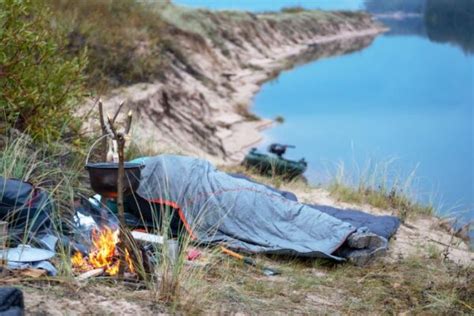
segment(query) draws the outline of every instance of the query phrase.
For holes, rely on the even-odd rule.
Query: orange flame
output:
[[[87,263],[84,259],[82,254],[80,252],[76,252],[71,259],[71,260],[73,267],[83,270],[87,269]]]
[[[129,269],[131,273],[135,273],[135,270],[132,260],[128,251],[128,249],[125,249],[125,259],[129,268]]]
[[[96,268],[104,268],[106,273],[112,276],[117,274],[119,270],[120,262],[116,253],[116,246],[119,241],[119,230],[114,231],[106,226],[102,231],[92,231],[92,248],[87,258],[84,258],[80,252],[76,252],[71,259],[72,266],[77,270],[82,271],[87,271]],[[134,273],[135,271],[132,261],[127,250],[125,251],[125,260],[131,273]]]

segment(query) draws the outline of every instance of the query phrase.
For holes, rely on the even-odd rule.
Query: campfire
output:
[[[71,259],[72,265],[75,271],[84,272],[99,268],[103,269],[105,273],[111,276],[118,274],[121,262],[120,261],[117,246],[119,239],[119,230],[113,230],[108,227],[106,227],[99,231],[97,230],[92,231],[92,245],[88,255],[85,258],[80,252],[76,252]],[[126,267],[130,273],[135,273],[135,269],[129,254],[126,249],[125,254]]]

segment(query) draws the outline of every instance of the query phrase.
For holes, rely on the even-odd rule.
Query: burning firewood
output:
[[[134,274],[136,270],[128,250],[126,248],[124,259],[120,258],[118,246],[120,240],[119,237],[119,229],[115,230],[106,227],[99,232],[93,230],[92,237],[92,247],[87,257],[84,257],[80,252],[76,252],[71,259],[72,266],[76,271],[85,272],[99,268],[108,275],[113,276],[118,274],[120,265],[126,265],[126,270]]]
[[[113,244],[113,251],[100,248],[89,254],[88,263],[94,267],[105,267],[105,272],[110,275],[118,275],[123,278],[124,273],[127,268],[126,263],[128,263],[128,271],[135,269],[133,263],[139,265],[142,261],[143,256],[141,251],[127,227],[125,222],[124,205],[123,206],[124,194],[125,163],[124,152],[125,144],[131,130],[132,118],[132,114],[129,110],[125,123],[125,128],[120,132],[116,125],[116,120],[125,102],[122,102],[115,113],[112,118],[104,111],[102,102],[98,101],[99,116],[102,133],[103,145],[103,153],[102,157],[106,161],[118,162],[117,188],[116,197],[119,225],[115,242]],[[96,254],[101,254],[108,259],[103,262],[94,262]],[[78,256],[73,260],[77,260],[77,267],[80,268],[84,260]],[[114,262],[109,262],[112,257]],[[106,147],[109,142],[109,148]],[[100,253],[104,251],[107,253]]]
[[[77,279],[75,280],[81,281],[94,277],[96,277],[102,275],[104,272],[104,268],[99,268],[91,270],[90,270],[81,274],[75,278]]]

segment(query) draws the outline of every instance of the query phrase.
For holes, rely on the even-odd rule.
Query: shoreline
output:
[[[338,41],[351,40],[363,37],[371,38],[389,30],[383,27],[374,28],[360,31],[350,32],[346,32],[329,36],[318,36],[306,43],[293,46],[294,47],[281,47],[281,54],[272,59],[268,59],[252,60],[251,63],[261,68],[261,70],[248,73],[242,72],[240,76],[236,76],[236,82],[233,83],[238,90],[232,97],[238,102],[242,102],[246,103],[250,113],[253,106],[253,99],[260,91],[264,84],[274,79],[267,75],[274,72],[280,73],[291,69],[300,65],[292,65],[288,67],[287,63],[292,61],[294,62],[314,45],[325,44]],[[234,122],[232,126],[234,133],[231,137],[236,137],[240,141],[229,146],[231,154],[229,163],[242,160],[248,149],[262,141],[263,137],[261,133],[264,129],[271,128],[274,123],[273,119],[265,118],[261,118],[261,121],[252,124],[248,122]],[[258,135],[248,134],[248,125],[252,125],[258,131]],[[307,62],[313,62],[322,58],[338,56],[338,54],[328,56],[324,56]],[[223,137],[222,142],[228,142],[230,137]],[[240,134],[246,135],[245,139],[241,139]]]
[[[245,60],[245,64],[227,59],[218,52],[203,50],[189,54],[189,61],[208,79],[197,78],[184,71],[179,63],[173,63],[166,82],[140,83],[114,90],[103,100],[105,109],[113,114],[122,100],[126,100],[130,109],[138,115],[137,120],[142,123],[133,130],[135,142],[141,146],[148,148],[152,147],[158,152],[181,153],[207,159],[215,164],[230,165],[238,163],[242,160],[249,148],[258,144],[263,138],[262,131],[273,126],[274,120],[267,118],[255,118],[251,111],[253,99],[265,83],[272,80],[282,72],[319,59],[335,56],[362,49],[370,45],[376,36],[388,29],[371,21],[369,27],[355,30],[347,27],[329,35],[315,34],[296,43],[279,38],[279,43],[262,52],[256,53],[248,48],[242,49],[242,53],[233,58]],[[163,91],[170,95],[169,105],[163,105]],[[96,128],[92,120],[87,125],[87,129]],[[187,43],[191,48],[197,43]]]

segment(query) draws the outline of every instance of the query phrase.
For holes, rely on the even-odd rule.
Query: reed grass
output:
[[[74,205],[74,200],[80,194],[86,191],[81,184],[80,178],[82,166],[77,165],[78,158],[64,157],[64,146],[57,146],[55,150],[50,144],[42,148],[23,133],[16,136],[8,138],[0,154],[0,175],[5,178],[13,178],[32,183],[35,187],[48,193],[51,199],[39,206],[37,215],[46,208],[51,208],[50,220],[52,226],[49,233],[59,238],[68,233],[74,225],[72,221]],[[30,218],[23,231],[10,231],[9,245],[23,244],[38,245],[39,241],[35,233],[31,230],[38,219],[38,215]],[[70,265],[68,245],[58,242],[56,249],[58,256],[57,267],[61,276],[68,277],[72,275],[72,270]],[[74,156],[82,156],[76,152],[68,150],[67,155]],[[14,218],[17,211],[13,210],[8,218]]]
[[[420,197],[416,196],[415,184],[416,182],[416,168],[411,171],[408,175],[404,177],[400,175],[394,166],[395,159],[390,159],[384,162],[377,162],[369,161],[361,168],[356,165],[349,168],[342,162],[336,165],[332,178],[329,182],[328,189],[331,194],[339,200],[345,202],[361,204],[368,204],[381,209],[392,210],[403,220],[411,216],[426,215],[433,215],[435,211],[433,204],[425,204],[418,202]]]

